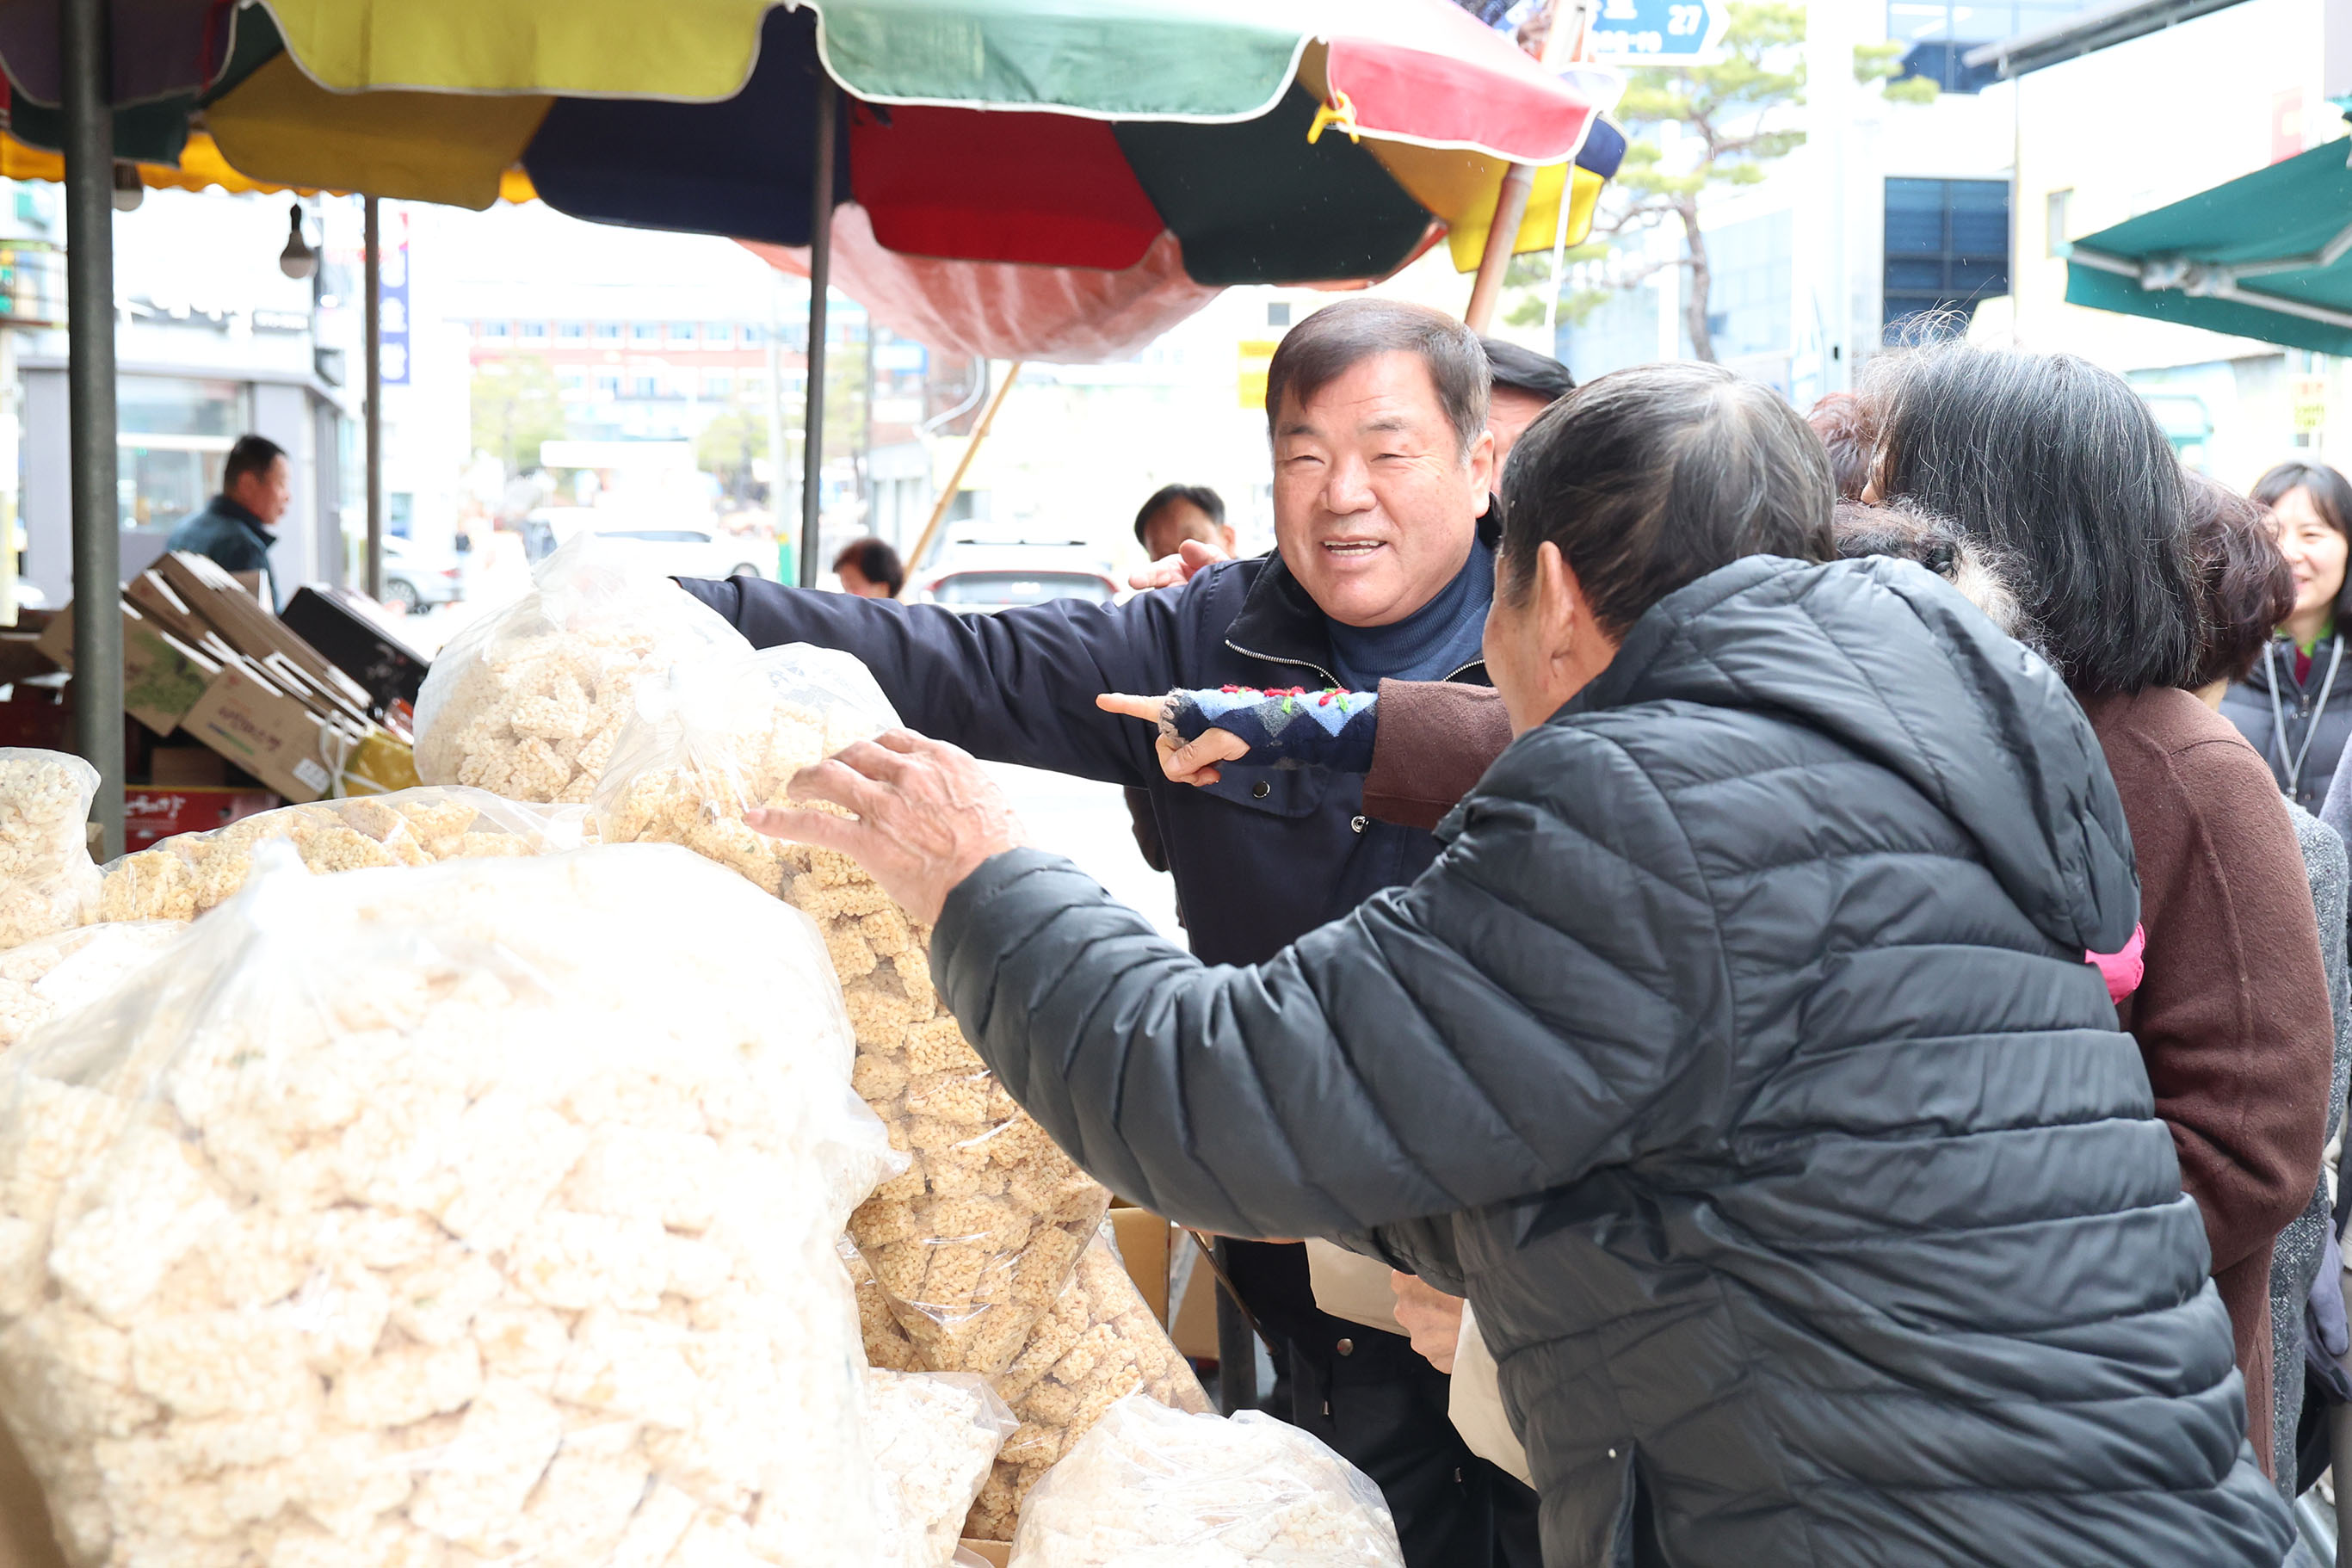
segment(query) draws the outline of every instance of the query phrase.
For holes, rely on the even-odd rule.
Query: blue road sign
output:
[[[1616,64],[1668,66],[1708,63],[1720,58],[1721,40],[1729,18],[1724,0],[1600,0],[1589,32],[1592,54],[1596,58]]]

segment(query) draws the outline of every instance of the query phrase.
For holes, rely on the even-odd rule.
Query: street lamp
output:
[[[137,210],[142,204],[145,187],[136,166],[131,163],[116,162],[112,168],[112,205],[116,211],[127,213]]]
[[[299,280],[312,278],[318,270],[318,255],[303,237],[301,206],[297,203],[289,206],[289,237],[278,262],[281,270],[288,278]]]

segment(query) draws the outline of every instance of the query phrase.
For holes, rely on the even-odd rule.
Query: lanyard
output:
[[[2282,673],[2292,679],[2292,663],[2282,672],[2276,668],[2277,642],[2270,644],[2267,651],[2273,662],[2268,684],[2274,719],[2273,745],[2280,764],[2285,768],[2284,790],[2292,799],[2299,788],[2301,774],[2342,660],[2344,645],[2340,633],[2332,639],[2331,661],[2299,747],[2289,763],[2286,752],[2286,718],[2279,692]]]

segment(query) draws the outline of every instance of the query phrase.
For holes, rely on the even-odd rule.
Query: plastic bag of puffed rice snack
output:
[[[76,1011],[124,983],[180,935],[185,923],[170,920],[91,924],[30,942],[0,953],[0,1058],[46,1021]]]
[[[0,950],[83,924],[96,917],[99,873],[88,848],[86,824],[100,776],[87,761],[68,754],[26,748],[0,748]]]
[[[961,1525],[988,1471],[1000,1445],[1017,1423],[1003,1403],[977,1374],[921,1373],[870,1369],[866,1374],[866,1435],[881,1489],[877,1508],[885,1539],[880,1563],[887,1568],[946,1568],[958,1550]]]
[[[1107,1222],[1084,1251],[1073,1277],[1011,1365],[992,1383],[1019,1421],[1007,1436],[966,1521],[964,1535],[982,1540],[1011,1541],[1023,1504],[1040,1479],[1121,1399],[1138,1394],[1179,1411],[1205,1414],[1212,1406],[1192,1369],[1151,1310],[1119,1259]]]
[[[834,1246],[848,1212],[898,1160],[847,1083],[853,1047],[821,943],[804,918],[681,850],[630,846],[310,878],[276,845],[242,894],[187,930],[142,977],[16,1049],[0,1088],[0,1410],[40,1483],[61,1543],[77,1568],[305,1568],[473,1563],[833,1564],[875,1563],[880,1547],[854,1304]]]
[[[970,1047],[930,983],[927,929],[915,924],[865,870],[845,856],[757,834],[742,819],[751,806],[798,806],[786,791],[793,774],[845,745],[897,724],[897,716],[862,664],[840,652],[789,644],[736,658],[681,666],[642,691],[639,713],[621,737],[592,806],[602,842],[668,842],[688,847],[803,909],[825,934],[858,1045],[855,1083],[912,1160],[908,1172],[885,1183],[851,1219],[849,1230],[927,1370],[996,1374],[1009,1364],[1057,1298],[1110,1200],[1022,1110]]]
[[[453,638],[430,668],[415,709],[415,766],[425,783],[473,784],[512,799],[535,802],[584,802],[594,787],[643,679],[681,663],[749,652],[750,645],[722,618],[653,569],[632,544],[591,534],[576,537],[533,569],[534,589],[509,608],[475,622]]]
[[[233,897],[243,886],[261,845],[281,840],[294,847],[302,865],[316,875],[391,866],[421,866],[445,859],[530,856],[579,844],[578,831],[561,826],[548,813],[473,788],[425,786],[375,795],[327,800],[263,812],[206,832],[177,835],[106,865],[99,896],[99,916],[106,921],[191,920]]]
[[[1139,1395],[1120,1401],[1032,1491],[1013,1544],[1011,1568],[1397,1568],[1404,1563],[1392,1520],[1376,1485],[1304,1430],[1249,1410],[1232,1417],[1181,1413]]]

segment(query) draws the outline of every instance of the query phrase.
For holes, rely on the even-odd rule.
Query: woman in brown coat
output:
[[[2160,1115],[2171,1127],[2184,1185],[2205,1218],[2214,1279],[2231,1315],[2249,1407],[2249,1435],[2266,1469],[2273,1468],[2271,1331],[2267,1292],[2273,1241],[2309,1201],[2326,1116],[2334,1026],[2310,892],[2294,830],[2268,767],[2231,726],[2186,690],[2200,666],[2201,637],[2180,470],[2156,420],[2122,379],[2077,359],[1950,345],[1905,356],[1880,392],[1881,441],[1874,470],[1874,492],[1937,511],[2021,564],[2019,585],[2044,651],[2082,702],[2103,747],[2132,833],[2141,883],[2146,976],[2118,1011],[2140,1047]]]

